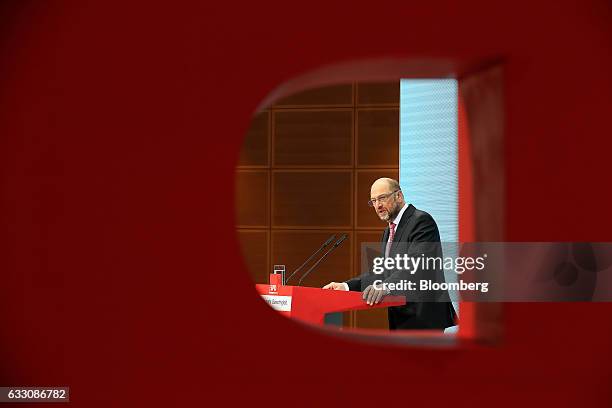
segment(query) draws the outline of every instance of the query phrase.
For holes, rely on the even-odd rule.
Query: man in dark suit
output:
[[[361,291],[365,302],[371,305],[379,303],[388,294],[407,294],[407,304],[403,306],[390,307],[388,311],[389,326],[391,330],[406,329],[442,329],[455,325],[455,312],[446,292],[430,292],[408,291],[392,292],[372,283],[377,280],[387,283],[398,283],[407,277],[416,282],[426,276],[431,280],[438,282],[444,282],[443,271],[441,267],[437,269],[424,271],[415,271],[411,274],[405,271],[389,271],[383,276],[367,273],[342,283],[332,282],[324,286],[324,289]],[[412,205],[406,203],[398,181],[388,178],[380,178],[372,184],[369,205],[374,208],[379,218],[389,224],[383,233],[382,246],[386,257],[393,257],[406,254],[410,257],[442,257],[442,252],[438,228],[434,220],[428,213],[418,210]]]

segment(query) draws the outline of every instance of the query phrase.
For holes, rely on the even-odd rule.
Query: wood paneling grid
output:
[[[360,242],[378,241],[385,226],[367,205],[370,185],[376,178],[386,176],[397,178],[399,171],[399,81],[380,83],[349,83],[309,90],[283,99],[255,115],[243,144],[236,176],[236,223],[244,258],[254,280],[258,283],[265,283],[274,263],[286,264],[288,272],[294,270],[332,233],[348,233],[348,240],[311,274],[304,280],[303,285],[319,287],[332,280],[341,281],[359,274]],[[356,327],[386,327],[386,312],[381,310],[345,314],[346,325]]]

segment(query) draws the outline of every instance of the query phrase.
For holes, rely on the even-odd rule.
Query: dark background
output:
[[[353,343],[320,335],[271,312],[257,297],[240,255],[234,213],[234,179],[240,145],[256,108],[271,90],[293,77],[327,64],[374,57],[444,58],[452,69],[492,59],[503,60],[505,84],[505,238],[509,241],[610,241],[609,153],[610,71],[610,7],[608,2],[441,2],[339,3],[208,3],[38,2],[3,2],[0,26],[0,145],[2,226],[0,305],[0,383],[8,385],[70,385],[74,406],[177,406],[218,401],[269,405],[276,402],[310,406],[317,401],[329,404],[459,404],[605,406],[612,401],[611,304],[505,304],[503,342],[494,346],[466,343],[452,349],[409,349]]]

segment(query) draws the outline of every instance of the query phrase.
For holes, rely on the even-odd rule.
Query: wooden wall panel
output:
[[[356,228],[374,228],[376,229],[385,228],[385,223],[379,219],[372,207],[369,207],[367,203],[370,198],[370,187],[375,180],[382,177],[388,177],[398,179],[399,175],[399,169],[389,169],[356,170],[356,186],[355,209],[356,216],[355,225]]]
[[[292,110],[275,112],[273,118],[274,125],[273,162],[275,166],[297,166],[301,165],[324,166],[352,166],[353,153],[353,111],[349,108],[339,110]]]
[[[276,170],[272,172],[273,186],[273,205],[272,209],[273,227],[280,227],[291,228],[298,227],[321,228],[352,228],[352,170]]]
[[[397,166],[399,162],[399,109],[357,109],[357,142],[356,146],[357,150],[357,166]]]
[[[269,166],[269,128],[270,112],[264,111],[253,117],[250,127],[243,141],[243,145],[240,154],[238,164],[240,166]]]
[[[269,239],[269,230],[238,230],[238,237],[243,257],[252,278],[257,283],[268,283],[271,268],[268,249],[270,244]]]
[[[236,203],[235,207],[238,227],[250,227],[267,228],[269,225],[269,171],[265,170],[238,170],[236,174]]]
[[[285,264],[289,274],[298,267],[334,233],[339,238],[342,233],[348,233],[348,238],[333,252],[310,274],[302,281],[302,286],[321,287],[331,281],[341,282],[350,278],[352,270],[352,238],[353,233],[349,230],[336,231],[277,230],[272,232],[272,258],[276,264]],[[299,272],[289,284],[297,285],[302,273],[307,271],[312,263]],[[323,250],[319,255],[323,255]]]
[[[361,310],[355,311],[353,319],[355,327],[362,328],[380,329],[384,329],[388,330],[388,316],[386,308],[375,308],[377,309]]]
[[[400,86],[399,81],[393,81],[391,82],[363,82],[357,83],[357,105],[399,105],[400,93]]]
[[[349,239],[303,282],[307,286],[319,287],[331,281],[343,281],[361,273],[359,241],[378,242],[385,226],[367,204],[371,182],[380,177],[398,177],[399,159],[399,80],[392,83],[362,83],[344,84],[309,90],[287,97],[255,116],[245,140],[238,163],[236,201],[238,234],[245,261],[254,280],[259,283],[266,283],[273,263],[285,264],[289,273],[299,265],[333,233],[349,232]],[[387,328],[386,308],[360,312],[344,313],[345,325],[363,328]]]
[[[332,106],[352,106],[353,102],[353,84],[342,84],[340,85],[336,85],[308,90],[292,95],[286,97],[277,102],[274,106],[277,107]]]

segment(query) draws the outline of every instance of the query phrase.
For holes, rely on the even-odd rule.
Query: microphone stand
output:
[[[301,265],[295,270],[294,270],[288,278],[283,283],[283,285],[287,284],[292,277],[303,268],[307,264],[321,251],[326,247],[335,239],[336,235],[334,234],[325,241],[320,248],[316,251]]]
[[[298,282],[298,286],[300,286],[302,282],[320,263],[333,251],[347,238],[347,234],[343,234],[339,240],[314,264],[311,267],[308,271],[304,273]]]

